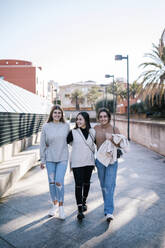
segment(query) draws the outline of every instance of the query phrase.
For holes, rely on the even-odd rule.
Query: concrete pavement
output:
[[[88,210],[82,223],[78,222],[76,216],[77,212],[74,194],[74,183],[72,174],[68,169],[65,181],[65,210],[67,217],[65,221],[60,220],[56,218],[48,218],[47,214],[50,207],[46,170],[42,170],[37,166],[33,167],[12,189],[9,196],[7,196],[0,201],[0,248],[70,248],[87,248],[91,247],[102,248],[165,248],[165,158],[141,146],[131,142],[129,153],[124,155],[119,161],[119,165],[116,190],[115,195],[115,219],[109,225],[105,220],[103,212],[103,202],[96,170],[93,174],[92,179],[91,188],[88,200]]]

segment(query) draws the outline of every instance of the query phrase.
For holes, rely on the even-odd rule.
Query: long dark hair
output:
[[[64,116],[63,117],[63,112],[62,108],[58,105],[54,105],[56,106],[53,106],[50,112],[47,122],[48,123],[53,121],[53,117],[52,117],[54,110],[60,110],[62,114],[62,115],[59,121],[65,123]]]
[[[88,113],[84,111],[81,112],[80,111],[76,117],[76,122],[77,120],[78,116],[81,115],[82,115],[85,121],[87,131],[89,132],[89,130],[91,127],[90,122],[90,118]],[[78,128],[77,123],[75,125],[75,129],[77,129]]]
[[[106,108],[102,108],[100,109],[99,109],[97,117],[99,121],[99,117],[102,112],[105,112],[107,115],[110,123],[111,117],[111,115],[108,109]]]

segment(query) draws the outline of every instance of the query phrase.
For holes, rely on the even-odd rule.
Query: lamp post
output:
[[[121,60],[126,59],[127,61],[127,116],[128,120],[127,131],[127,137],[129,141],[130,139],[130,132],[129,128],[130,124],[129,126],[130,122],[130,118],[129,105],[129,59],[128,55],[125,57],[121,55],[115,55],[115,60]]]
[[[56,106],[57,104],[57,89],[54,89],[55,95],[55,101],[54,102]]]
[[[113,125],[115,129],[115,98],[114,85],[114,75],[111,75],[107,74],[106,73],[105,78],[111,78],[112,76],[113,80]]]
[[[101,89],[100,92],[103,92],[103,107],[107,107],[107,85],[105,84],[100,84],[101,87],[104,87],[102,91]]]
[[[104,89],[101,89],[97,91],[102,92],[103,92],[103,101],[102,102],[103,106],[101,107],[104,107],[104,91],[105,93]],[[101,84],[100,86],[102,86]]]

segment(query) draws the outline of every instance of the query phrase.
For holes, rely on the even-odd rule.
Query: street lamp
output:
[[[57,89],[54,89],[55,94],[55,98],[52,100],[54,100],[54,104],[57,105]]]
[[[111,75],[107,74],[106,73],[105,78],[111,78],[112,76],[113,80],[113,125],[115,129],[115,100],[114,93],[115,95],[114,90],[114,75]]]
[[[105,84],[100,84],[101,87],[104,87],[102,91],[101,89],[100,92],[103,92],[103,107],[107,107],[107,85]]]
[[[121,60],[126,59],[127,61],[127,116],[128,120],[127,133],[127,137],[129,141],[130,139],[130,135],[129,130],[130,132],[129,127],[130,118],[129,105],[129,59],[128,55],[125,57],[124,57],[121,55],[115,55],[115,60]]]

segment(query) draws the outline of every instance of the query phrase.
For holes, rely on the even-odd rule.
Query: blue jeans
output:
[[[107,214],[113,214],[114,208],[114,192],[116,184],[116,180],[118,164],[117,160],[114,164],[107,165],[109,166],[107,167],[106,167],[102,164],[96,159],[96,165],[98,173],[98,177],[100,182],[100,186],[101,186],[104,203],[104,213]]]
[[[66,172],[67,166],[67,161],[62,161],[58,162],[46,162],[47,173],[48,175],[49,186],[50,196],[52,201],[64,202],[64,177]]]

